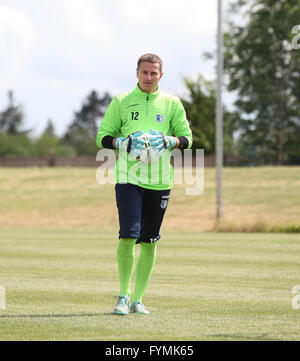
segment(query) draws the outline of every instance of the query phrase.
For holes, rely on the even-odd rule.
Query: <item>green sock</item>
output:
[[[136,239],[130,239],[120,238],[117,253],[118,266],[120,283],[120,295],[124,295],[130,298],[131,294],[130,287],[131,277],[135,259],[135,248],[134,250]]]
[[[141,249],[139,257],[137,263],[136,267],[135,284],[133,302],[131,303],[138,302],[136,301],[142,302],[143,295],[146,289],[152,273],[154,266],[156,258],[156,251],[157,243],[145,243],[141,242]]]

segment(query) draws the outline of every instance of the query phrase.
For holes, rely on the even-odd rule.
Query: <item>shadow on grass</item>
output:
[[[280,341],[277,339],[267,338],[268,334],[264,334],[256,336],[252,336],[237,334],[210,334],[212,335],[207,335],[205,336],[218,338],[225,339],[237,339],[257,341]]]
[[[73,314],[54,314],[36,315],[32,314],[28,315],[0,315],[0,319],[7,318],[62,318],[81,317],[90,317],[105,316],[109,316],[114,315],[115,317],[115,314],[111,312],[112,313],[101,313]]]

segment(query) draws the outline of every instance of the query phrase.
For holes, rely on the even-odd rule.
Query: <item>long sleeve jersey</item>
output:
[[[146,133],[149,133],[150,129],[156,130],[170,136],[185,137],[188,141],[188,150],[192,146],[192,135],[186,115],[183,106],[178,97],[161,92],[159,87],[155,93],[146,93],[142,92],[137,84],[136,88],[131,92],[120,94],[114,97],[106,111],[105,115],[100,124],[96,142],[99,149],[103,148],[102,140],[105,136],[109,135],[113,137],[126,137],[134,132],[142,130]],[[147,189],[162,190],[171,189],[173,184],[173,168],[170,163],[171,150],[165,152],[158,161],[150,164],[146,164],[131,160],[128,155],[118,151],[119,155],[116,164],[116,183],[122,182],[136,184]]]

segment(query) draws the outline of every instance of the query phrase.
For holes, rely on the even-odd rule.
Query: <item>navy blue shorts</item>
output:
[[[170,190],[164,190],[160,191],[147,189],[131,184],[116,184],[115,188],[116,194],[116,200],[118,209],[120,229],[119,234],[119,238],[136,238],[138,243],[142,242],[149,243],[153,243],[159,240],[160,236],[159,232],[168,203],[170,194]]]

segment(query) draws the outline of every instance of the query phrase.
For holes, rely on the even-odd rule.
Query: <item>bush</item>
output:
[[[35,147],[32,141],[28,135],[29,134],[8,134],[0,133],[0,156],[34,156],[35,154]]]

